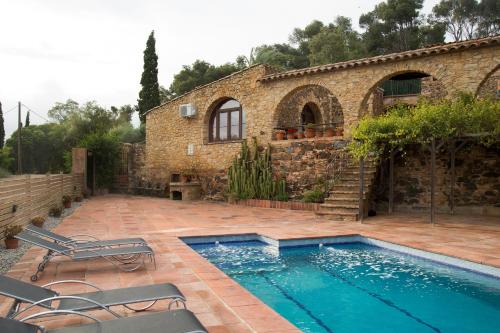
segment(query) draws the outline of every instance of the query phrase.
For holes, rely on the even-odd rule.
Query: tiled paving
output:
[[[211,332],[298,332],[300,331],[200,256],[176,237],[181,236],[257,233],[273,238],[279,239],[357,234],[500,267],[500,218],[439,215],[437,225],[427,224],[427,215],[406,215],[380,216],[368,219],[362,224],[355,222],[336,222],[319,219],[311,212],[305,212],[235,206],[221,203],[198,202],[190,203],[152,198],[111,195],[92,199],[80,207],[55,230],[66,235],[86,233],[102,238],[144,237],[155,251],[158,266],[156,270],[152,266],[130,273],[122,272],[104,261],[70,262],[64,258],[55,260],[48,265],[37,284],[42,284],[61,279],[79,279],[93,282],[105,289],[154,283],[171,282],[177,285],[188,299],[188,306]],[[8,275],[27,281],[44,254],[41,250],[31,248],[19,263],[12,268]],[[66,317],[53,317],[42,322],[47,328],[78,323],[82,319]],[[76,293],[91,289],[75,285],[54,288],[64,293]],[[0,297],[0,312],[4,315],[10,303]],[[165,303],[158,303],[153,311],[165,310]],[[110,317],[101,312],[96,312],[97,317],[105,319]],[[136,315],[118,307],[125,315]]]

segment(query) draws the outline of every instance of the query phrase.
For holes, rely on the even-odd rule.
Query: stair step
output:
[[[318,211],[317,210],[316,215],[321,216],[330,220],[343,221],[356,221],[358,220],[358,216],[357,214],[347,213],[348,214],[334,212],[322,211]]]
[[[359,203],[359,199],[360,198],[352,196],[354,197],[329,197],[325,198],[325,203],[332,204],[339,204],[354,205],[358,205]]]
[[[338,191],[355,192],[359,193],[359,184],[343,184],[341,185],[334,185],[332,189],[332,193],[334,191]],[[365,194],[370,191],[371,185],[371,184],[365,184],[364,187],[364,192]]]
[[[355,204],[350,204],[336,203],[331,202],[327,203],[324,203],[320,205],[321,208],[328,209],[335,209],[335,212],[338,208],[339,209],[347,211],[355,210],[359,210],[359,205]]]

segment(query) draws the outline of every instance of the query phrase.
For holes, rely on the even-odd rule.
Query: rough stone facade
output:
[[[495,37],[494,43],[463,47],[453,45],[473,45],[469,42],[446,45],[439,49],[433,48],[396,55],[372,58],[343,65],[329,66],[335,69],[313,68],[288,72],[281,79],[275,69],[262,65],[256,65],[194,90],[148,112],[146,118],[146,153],[144,177],[155,180],[168,182],[172,173],[195,168],[201,177],[202,193],[209,197],[221,198],[220,189],[224,187],[226,170],[241,147],[241,141],[209,142],[209,120],[216,106],[226,99],[236,99],[241,105],[245,114],[247,138],[255,137],[263,145],[272,142],[274,138],[274,128],[280,125],[286,126],[299,125],[300,113],[306,103],[316,104],[322,120],[342,120],[345,137],[349,136],[350,129],[367,110],[370,104],[380,106],[380,96],[370,98],[382,82],[395,75],[412,72],[424,73],[432,77],[433,96],[450,97],[461,91],[475,93],[490,89],[490,83],[494,78],[500,62],[500,37]],[[192,103],[197,109],[196,117],[184,118],[179,115],[179,105]],[[192,155],[187,153],[189,144],[194,148]]]
[[[477,213],[482,213],[492,215],[500,215],[500,152],[499,147],[493,147],[487,148],[480,145],[470,145],[463,148],[456,153],[455,169],[456,175],[456,184],[454,188],[455,207],[458,212],[463,211],[469,212],[473,206]],[[428,210],[430,203],[430,152],[419,147],[411,147],[403,157],[399,156],[395,159],[394,180],[394,206],[396,210],[405,211],[411,211]],[[451,179],[450,158],[450,153],[445,150],[437,154],[436,169],[436,204],[439,210],[443,212],[449,211]],[[376,187],[374,193],[377,199],[377,208],[387,210],[388,186],[387,173]]]
[[[332,177],[333,170],[329,168],[340,155],[347,142],[342,140],[335,140],[331,138],[316,138],[312,139],[294,140],[289,142],[283,141],[279,141],[273,142],[271,155],[273,167],[273,171],[277,176],[286,178],[287,190],[292,200],[301,199],[304,191],[312,189],[316,184],[321,183]]]

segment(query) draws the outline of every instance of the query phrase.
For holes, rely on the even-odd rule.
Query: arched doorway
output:
[[[360,107],[359,114],[360,118],[366,115],[371,115],[375,116],[383,114],[391,107],[398,104],[415,105],[421,97],[425,97],[429,99],[440,99],[445,97],[447,93],[445,87],[442,82],[432,75],[428,73],[420,71],[405,71],[394,73],[387,75],[381,79],[368,91],[363,100]]]

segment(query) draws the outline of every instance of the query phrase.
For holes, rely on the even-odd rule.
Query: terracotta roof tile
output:
[[[317,66],[301,69],[287,71],[266,75],[259,79],[258,81],[265,82],[292,77],[302,76],[313,73],[324,72],[353,67],[395,61],[402,59],[416,58],[426,56],[432,54],[436,54],[452,52],[458,50],[471,48],[475,48],[492,45],[500,44],[500,35],[471,40],[434,45],[425,48],[372,57],[352,60],[331,64]]]

